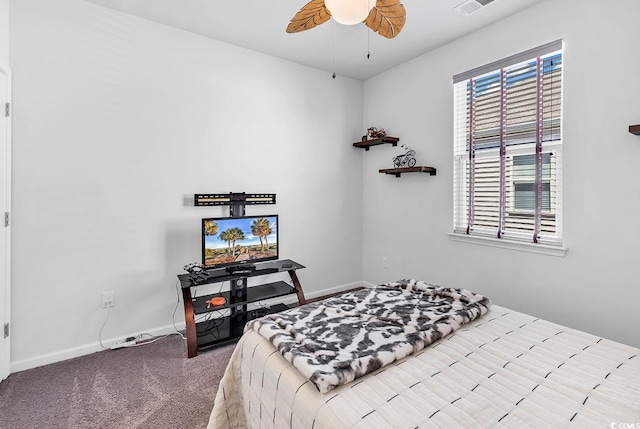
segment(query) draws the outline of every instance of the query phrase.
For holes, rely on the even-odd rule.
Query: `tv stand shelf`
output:
[[[252,312],[247,309],[247,304],[297,293],[299,305],[307,303],[295,270],[306,268],[293,260],[277,260],[255,263],[255,270],[230,273],[224,268],[213,269],[206,271],[207,277],[194,282],[190,275],[185,273],[178,275],[182,290],[185,313],[185,318],[187,337],[187,353],[189,358],[196,356],[199,349],[225,344],[237,340],[242,334],[245,324],[251,317]],[[294,286],[284,281],[280,281],[247,287],[247,278],[255,277],[287,271]],[[197,296],[192,296],[192,289],[208,284],[225,282],[230,281],[230,290],[219,293]],[[214,312],[224,310],[231,314],[223,317],[212,317],[200,322],[195,322],[195,316]],[[219,296],[225,297],[226,303],[218,306],[208,305],[206,301]]]
[[[287,295],[297,293],[297,290],[284,281],[279,281],[273,283],[263,284],[259,286],[247,288],[247,296],[246,301],[236,302],[232,305],[243,305],[254,302],[278,297]],[[202,314],[214,311],[226,309],[231,307],[231,291],[224,292],[196,297],[192,298],[194,313],[196,315]],[[227,302],[223,305],[217,306],[212,306],[206,303],[212,298],[223,296]]]

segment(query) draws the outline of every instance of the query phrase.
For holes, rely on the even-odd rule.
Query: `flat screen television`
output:
[[[207,218],[202,219],[202,263],[208,269],[235,265],[246,264],[250,265],[254,263],[278,259],[278,215],[262,215],[258,216],[228,217]]]

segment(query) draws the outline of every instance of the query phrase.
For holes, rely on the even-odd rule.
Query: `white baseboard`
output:
[[[327,288],[320,291],[316,291],[312,293],[306,294],[305,292],[305,298],[309,299],[310,298],[315,298],[327,295],[338,293],[357,288],[362,287],[368,287],[369,284],[361,281],[355,282],[341,285],[330,288]]]
[[[10,372],[14,373],[57,362],[82,356],[101,351],[105,351],[98,341],[87,344],[18,361],[12,362]],[[333,294],[361,287],[371,287],[375,286],[366,282],[353,282],[309,293],[305,293],[305,298],[310,299]],[[143,332],[155,336],[161,336],[176,333],[176,330],[173,325],[168,325]],[[262,301],[261,304],[266,305],[270,305],[278,303],[292,304],[297,303],[296,295],[293,294],[288,296]],[[110,346],[119,342],[129,336],[136,336],[142,333],[139,332],[128,335],[121,335],[115,338],[105,339],[101,342],[110,352],[117,353],[117,350],[110,350]],[[185,322],[180,323],[176,323],[176,328],[180,330],[185,330]],[[261,307],[260,303],[250,306],[250,308]]]
[[[102,351],[108,351],[116,354],[119,350],[110,350],[110,346],[121,341],[126,337],[138,335],[142,333],[140,332],[129,335],[123,335],[116,338],[103,339],[102,344],[108,349],[104,350],[99,341],[72,348],[42,355],[31,358],[13,362],[11,364],[11,373],[14,373],[78,357]],[[177,332],[173,325],[166,326],[145,331],[144,334],[149,334],[155,337],[171,334]],[[176,328],[180,330],[185,330],[185,322],[180,323],[176,323]]]

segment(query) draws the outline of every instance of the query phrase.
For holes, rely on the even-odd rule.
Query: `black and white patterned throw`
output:
[[[416,280],[402,280],[371,288],[363,289],[254,320],[247,323],[245,330],[254,330],[271,342],[282,354],[291,363],[323,393],[380,368],[417,351],[438,340],[487,312],[491,304],[490,299],[464,289],[445,288]]]

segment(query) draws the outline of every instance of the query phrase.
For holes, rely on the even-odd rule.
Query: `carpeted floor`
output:
[[[0,429],[69,428],[77,429],[84,428],[117,429],[132,428],[205,428],[212,408],[218,385],[235,345],[229,345],[199,352],[197,357],[186,359],[186,342],[178,335],[173,335],[148,345],[101,352],[13,374],[0,384]]]

